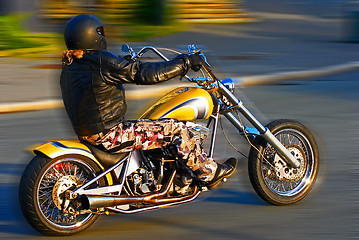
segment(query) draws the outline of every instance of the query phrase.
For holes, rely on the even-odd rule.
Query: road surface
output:
[[[301,81],[294,81],[273,85],[252,86],[240,90],[245,93],[244,103],[263,121],[267,123],[270,119],[285,118],[296,119],[305,123],[314,131],[321,149],[321,165],[319,178],[314,190],[301,202],[293,206],[279,207],[268,205],[257,196],[249,183],[245,159],[231,148],[220,134],[215,156],[219,160],[224,160],[230,156],[237,156],[240,161],[238,169],[228,182],[218,188],[205,194],[197,201],[181,206],[135,215],[114,215],[101,217],[91,228],[70,239],[209,239],[357,239],[359,235],[358,228],[359,166],[358,162],[359,118],[358,102],[359,98],[359,71],[344,74]],[[0,192],[0,238],[9,239],[38,239],[44,237],[32,229],[23,218],[19,209],[17,197],[17,187],[22,172],[30,158],[23,150],[31,145],[53,139],[69,139],[74,137],[63,109],[0,115]],[[234,134],[230,126],[225,124],[226,131],[236,146],[242,145],[241,150],[247,155],[248,146]],[[128,118],[133,118],[147,107],[130,100]],[[144,103],[150,105],[154,100],[150,99]]]

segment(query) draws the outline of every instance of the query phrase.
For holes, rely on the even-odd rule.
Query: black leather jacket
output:
[[[81,59],[74,58],[72,64],[63,64],[63,66],[60,80],[62,95],[65,107],[74,129],[78,136],[90,136],[101,132],[105,133],[114,126],[122,121],[127,108],[125,98],[125,93],[122,84],[125,83],[148,84],[153,84],[165,81],[180,75],[182,76],[186,74],[190,65],[187,55],[181,55],[169,62],[147,63],[143,63],[139,61],[128,61],[123,58],[117,56],[108,51],[92,51],[85,53]]]

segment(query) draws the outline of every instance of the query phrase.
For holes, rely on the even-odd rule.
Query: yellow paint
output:
[[[84,144],[80,143],[80,141],[76,140],[63,140],[59,141],[51,141],[54,143],[58,142],[59,143],[67,147],[71,147],[72,149],[58,147],[54,145],[49,142],[41,145],[31,150],[34,152],[40,152],[44,154],[50,158],[53,159],[60,156],[72,154],[76,154],[84,156],[90,159],[96,163],[101,169],[102,170],[104,170],[104,168],[100,162],[93,156],[91,152]],[[108,185],[112,185],[113,181],[112,177],[110,173],[109,172],[106,176],[108,184]],[[74,148],[78,148],[77,149],[73,149]]]
[[[180,87],[173,90],[160,99],[141,116],[140,119],[157,119],[161,117],[166,118],[172,118],[177,119],[181,121],[191,121],[196,120],[196,113],[194,109],[196,106],[187,105],[183,107],[179,108],[168,114],[164,116],[167,112],[185,102],[194,98],[199,97],[203,99],[204,103],[208,105],[209,110],[207,115],[203,118],[205,119],[209,118],[213,111],[213,101],[209,93],[205,90],[199,88],[193,87]]]

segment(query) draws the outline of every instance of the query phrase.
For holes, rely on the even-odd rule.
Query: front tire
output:
[[[299,169],[294,169],[289,166],[281,159],[272,146],[265,141],[262,137],[258,136],[255,140],[253,145],[250,151],[248,168],[250,180],[252,185],[259,196],[266,201],[274,205],[284,205],[293,204],[304,198],[312,188],[317,177],[319,162],[319,154],[318,147],[313,136],[308,129],[298,122],[290,120],[275,120],[266,126],[273,134],[295,157],[300,163]]]
[[[65,190],[73,190],[96,176],[100,169],[92,162],[88,161],[84,158],[77,156],[62,156],[56,159],[52,159],[40,154],[35,156],[26,168],[20,181],[19,194],[20,205],[23,213],[27,221],[38,231],[47,235],[71,235],[82,231],[89,227],[99,216],[92,213],[80,214],[65,214],[59,209],[64,204],[62,196]],[[74,210],[78,210],[82,207],[80,203],[76,201],[71,201],[69,206]],[[104,179],[90,186],[92,187],[104,186]]]

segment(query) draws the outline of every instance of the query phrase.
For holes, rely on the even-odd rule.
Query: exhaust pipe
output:
[[[90,195],[92,196],[81,195],[80,199],[83,206],[87,209],[96,210],[94,209],[100,208],[113,207],[119,205],[123,205],[131,203],[150,203],[154,204],[169,203],[186,200],[194,196],[199,191],[197,187],[194,189],[194,193],[188,196],[182,197],[163,199],[164,196],[166,196],[170,189],[174,179],[176,172],[175,170],[171,176],[167,184],[164,189],[160,192],[139,197],[125,197],[113,195]]]

